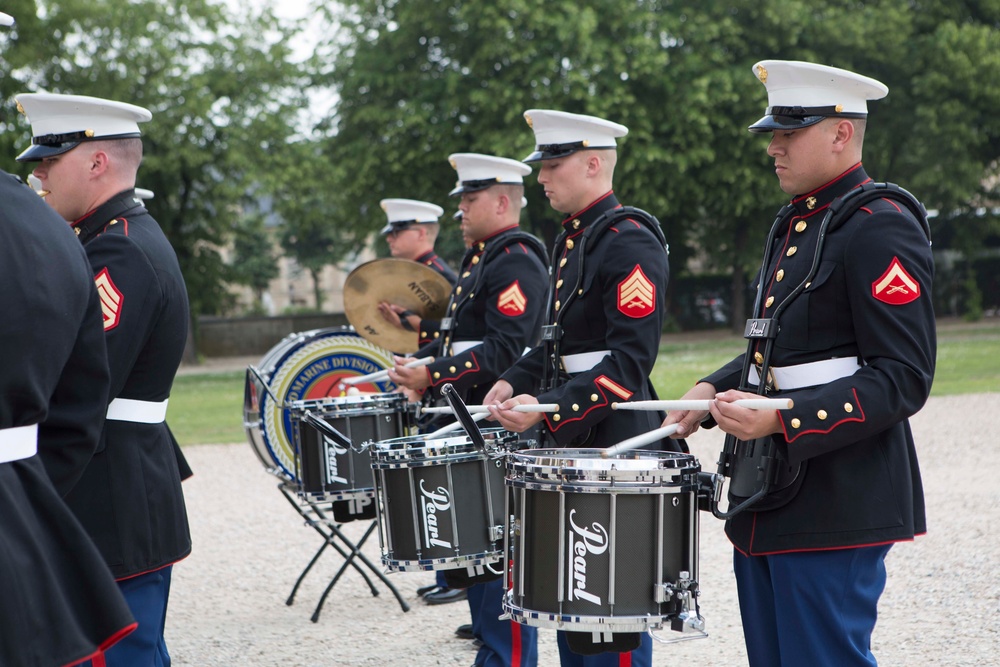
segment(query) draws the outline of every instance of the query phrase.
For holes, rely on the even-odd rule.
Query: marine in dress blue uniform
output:
[[[868,101],[886,96],[887,88],[873,79],[840,69],[804,62],[762,61],[752,69],[769,93],[769,109],[750,131],[773,134],[769,148],[783,190],[794,197],[775,220],[758,280],[757,310],[748,328],[748,352],[703,380],[687,396],[707,399],[722,391],[709,417],[730,434],[726,447],[732,443],[730,502],[751,504],[728,519],[725,531],[734,545],[734,564],[750,665],[875,665],[869,645],[886,576],[884,558],[891,545],[927,531],[921,480],[908,418],[926,402],[934,373],[936,342],[932,302],[933,260],[921,210],[887,188],[863,206],[825,220],[848,197],[873,186],[860,161]],[[742,480],[746,467],[758,465],[748,453],[750,440],[771,448],[780,462],[773,487],[759,502]],[[760,393],[794,399],[793,409],[755,414],[728,404],[732,399]],[[689,433],[705,413],[671,413],[667,422],[680,422]]]
[[[389,245],[391,255],[396,258],[412,260],[429,267],[446,279],[453,287],[457,281],[457,273],[435,253],[434,246],[439,230],[439,217],[444,213],[442,208],[434,204],[418,200],[400,198],[382,199],[380,204],[387,217],[387,223],[380,232]],[[395,326],[418,332],[418,345],[423,346],[440,336],[438,320],[420,319],[418,314],[394,304],[380,303],[379,309],[385,319]],[[414,231],[418,236],[401,239],[400,235],[407,231]]]
[[[648,378],[658,353],[668,275],[667,252],[655,219],[641,212],[625,213],[611,189],[616,156],[616,139],[628,133],[625,126],[595,117],[550,110],[528,110],[524,116],[535,133],[536,149],[524,162],[541,162],[538,179],[555,210],[567,214],[553,252],[545,335],[551,342],[533,349],[504,374],[485,402],[502,401],[501,409],[524,403],[555,403],[560,411],[542,416],[494,409],[493,414],[506,429],[522,432],[542,420],[543,447],[607,447],[657,427],[660,417],[648,412],[611,410],[613,402],[650,399],[654,394]],[[562,665],[650,665],[652,642],[647,635],[620,634],[611,644],[590,643],[590,633],[557,632]],[[622,647],[639,645],[634,650],[622,651]]]
[[[111,378],[107,416],[97,452],[66,500],[98,547],[138,621],[139,629],[106,654],[107,665],[170,665],[163,634],[172,565],[190,553],[191,541],[181,484],[182,457],[164,420],[171,386],[184,349],[188,327],[188,298],[176,256],[165,235],[134,192],[135,174],[142,156],[138,123],[150,120],[149,111],[129,104],[81,96],[41,93],[20,95],[16,99],[32,124],[32,145],[17,160],[40,163],[33,173],[49,192],[46,201],[70,223],[86,253],[102,304],[104,336]]]
[[[403,369],[404,358],[389,375],[394,382],[439,399],[442,386],[451,384],[467,404],[479,404],[496,379],[518,359],[525,349],[536,343],[543,313],[546,288],[545,252],[541,242],[519,229],[518,221],[523,189],[523,178],[531,168],[512,159],[469,153],[448,156],[460,179],[450,196],[461,196],[463,234],[472,242],[461,263],[460,274],[441,327],[441,336],[414,354],[416,358],[433,356],[436,360],[424,368]],[[498,576],[491,581],[472,584],[468,594],[475,636],[482,641],[475,663],[479,667],[531,667],[537,663],[537,630],[508,620],[501,620],[502,579]]]
[[[6,316],[0,326],[0,344],[5,352],[4,371],[0,376],[0,533],[0,663],[8,667],[42,667],[77,664],[97,657],[135,628],[135,622],[99,552],[64,502],[96,450],[105,412],[109,380],[100,304],[84,252],[64,222],[16,177],[0,171],[0,271],[5,289],[0,290],[0,304]],[[0,12],[0,25],[11,26],[14,18]]]

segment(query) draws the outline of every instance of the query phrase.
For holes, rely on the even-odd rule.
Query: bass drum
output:
[[[245,384],[244,425],[251,447],[266,469],[281,478],[298,484],[295,461],[295,445],[293,420],[288,405],[294,402],[342,396],[340,384],[344,378],[370,374],[391,367],[392,353],[369,342],[355,333],[353,327],[335,327],[290,334],[265,354],[257,367],[248,368]],[[395,384],[387,380],[355,385],[360,392],[388,392],[395,389]]]

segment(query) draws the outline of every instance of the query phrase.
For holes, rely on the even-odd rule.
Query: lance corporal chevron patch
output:
[[[655,311],[655,287],[642,271],[641,267],[637,264],[631,274],[618,285],[618,310],[629,317],[637,319],[650,315]]]
[[[896,256],[894,257],[888,268],[879,279],[872,283],[872,295],[878,300],[891,305],[902,305],[916,300],[920,295],[921,290],[919,284],[904,268]]]
[[[123,302],[123,296],[112,280],[106,267],[95,276],[95,282],[100,299],[103,313],[104,330],[108,331],[114,328],[119,324]]]

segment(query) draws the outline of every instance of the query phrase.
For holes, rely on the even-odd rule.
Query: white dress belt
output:
[[[158,402],[154,402],[120,398],[116,398],[108,405],[107,416],[108,420],[155,424],[164,422],[167,411],[168,399]]]
[[[0,463],[4,463],[29,458],[37,453],[37,440],[38,424],[0,429]]]
[[[769,372],[774,390],[784,391],[816,386],[828,383],[841,378],[851,376],[861,368],[856,357],[843,357],[783,367],[770,367]],[[759,372],[756,366],[751,366],[748,375],[748,383],[752,385],[758,385],[760,378]]]
[[[455,341],[451,343],[452,355],[458,355],[472,348],[483,344],[482,339],[477,341]]]
[[[563,369],[568,373],[573,374],[587,371],[591,369],[595,366],[604,358],[610,355],[610,350],[601,350],[599,351],[582,353],[562,356],[561,358]]]

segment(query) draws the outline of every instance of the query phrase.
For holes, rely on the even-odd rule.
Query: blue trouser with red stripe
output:
[[[475,634],[483,643],[476,657],[475,663],[476,667],[536,667],[538,662],[537,639],[537,629],[508,620],[499,620],[499,616],[503,613],[501,603],[504,592],[503,578],[483,584],[477,584],[470,588],[468,596],[471,605],[473,600],[479,600],[479,612],[473,611],[473,625]]]
[[[583,655],[575,653],[570,649],[563,631],[557,631],[557,643],[559,651],[561,667],[651,667],[652,661],[652,638],[646,633],[642,634],[640,647],[630,652],[624,653],[604,653],[593,655]]]
[[[892,545],[780,554],[767,556],[746,556],[734,550],[734,567],[748,658],[750,667],[830,667],[873,666],[877,664],[869,646],[877,615],[877,603],[886,583],[885,557]]]

